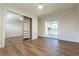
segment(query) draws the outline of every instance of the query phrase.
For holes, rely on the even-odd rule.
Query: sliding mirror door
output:
[[[22,17],[23,16],[14,12],[10,11],[7,10],[6,13],[6,20],[5,24],[6,22],[5,30],[6,44],[6,45],[10,45],[8,46],[12,45],[10,44],[12,40],[13,43],[17,41],[22,41],[23,39],[23,20],[21,19]]]

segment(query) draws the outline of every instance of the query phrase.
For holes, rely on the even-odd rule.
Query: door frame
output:
[[[56,16],[57,17],[49,18],[49,20],[47,20],[46,22],[57,21],[57,32],[58,32],[58,34],[56,35],[58,39],[59,38],[59,16]],[[48,34],[46,34],[46,31],[47,29],[45,29],[45,35],[46,35],[46,37],[49,37],[49,35]],[[45,27],[46,28],[46,27]],[[51,36],[52,36],[52,35]]]
[[[15,13],[22,16],[26,17],[30,19],[30,41],[32,38],[32,18],[25,15],[16,11],[8,9],[4,9],[4,14],[3,27],[3,39],[2,43],[3,41],[2,47],[5,47],[6,49],[6,17],[7,11],[9,11],[13,13]]]
[[[30,20],[30,41],[32,38],[32,18],[25,16],[23,16],[24,19],[24,17]],[[23,27],[23,33],[24,31],[24,25]],[[23,22],[23,24],[24,24],[24,23]]]

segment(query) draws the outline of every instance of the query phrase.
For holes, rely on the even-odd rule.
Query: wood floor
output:
[[[23,41],[22,42],[22,38],[18,37],[16,38],[10,38],[6,39],[6,48],[4,48],[0,49],[0,55],[3,56],[79,56],[79,43],[74,43],[65,41],[61,41],[54,39],[40,38],[35,40],[27,41],[29,40]]]

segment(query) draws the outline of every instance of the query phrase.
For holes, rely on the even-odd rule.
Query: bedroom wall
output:
[[[70,41],[79,42],[79,25],[78,20],[79,22],[78,15],[77,7],[73,7],[75,8],[72,8],[65,10],[60,11],[46,15],[46,18],[45,16],[39,19],[38,21],[39,23],[38,27],[39,31],[38,29],[39,33],[38,31],[39,35],[40,36],[46,37],[44,36],[46,36],[45,33],[45,21],[53,19],[54,17],[58,17],[58,33],[59,31],[58,38],[61,40],[65,40]]]
[[[0,5],[0,48],[4,47],[5,45],[5,37],[4,39],[5,36],[4,35],[6,34],[2,33],[6,31],[3,30],[4,26],[3,28],[4,24],[4,9],[2,5]]]

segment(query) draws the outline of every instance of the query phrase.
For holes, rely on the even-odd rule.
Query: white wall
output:
[[[3,38],[3,28],[2,30],[3,26],[2,23],[3,23],[2,18],[2,8],[1,10],[2,7],[0,5],[0,46],[1,48],[1,43],[3,42],[1,42]]]
[[[33,40],[38,38],[38,20],[36,19],[39,19],[35,16],[36,17],[31,17],[33,18],[32,21],[32,38]]]
[[[4,24],[4,10],[3,6],[0,5],[0,48],[4,47],[5,45],[5,38],[3,37],[5,37],[3,32],[5,32],[3,30],[4,26],[3,28]]]
[[[78,19],[78,24],[79,22],[79,5],[78,3],[77,7]],[[79,31],[79,26],[78,29]]]
[[[77,13],[77,7],[75,7],[70,9],[64,10],[63,10],[53,13],[50,14],[45,17],[45,16],[41,18],[38,20],[39,24],[38,26],[39,30],[38,29],[39,33],[39,37],[41,34],[41,36],[45,36],[44,32],[45,34],[45,21],[53,19],[55,17],[59,17],[59,22],[58,27],[59,25],[58,29],[59,27],[59,33],[58,38],[62,40],[72,41],[77,42],[79,42],[79,24],[78,20],[79,20],[77,16],[78,11]]]

